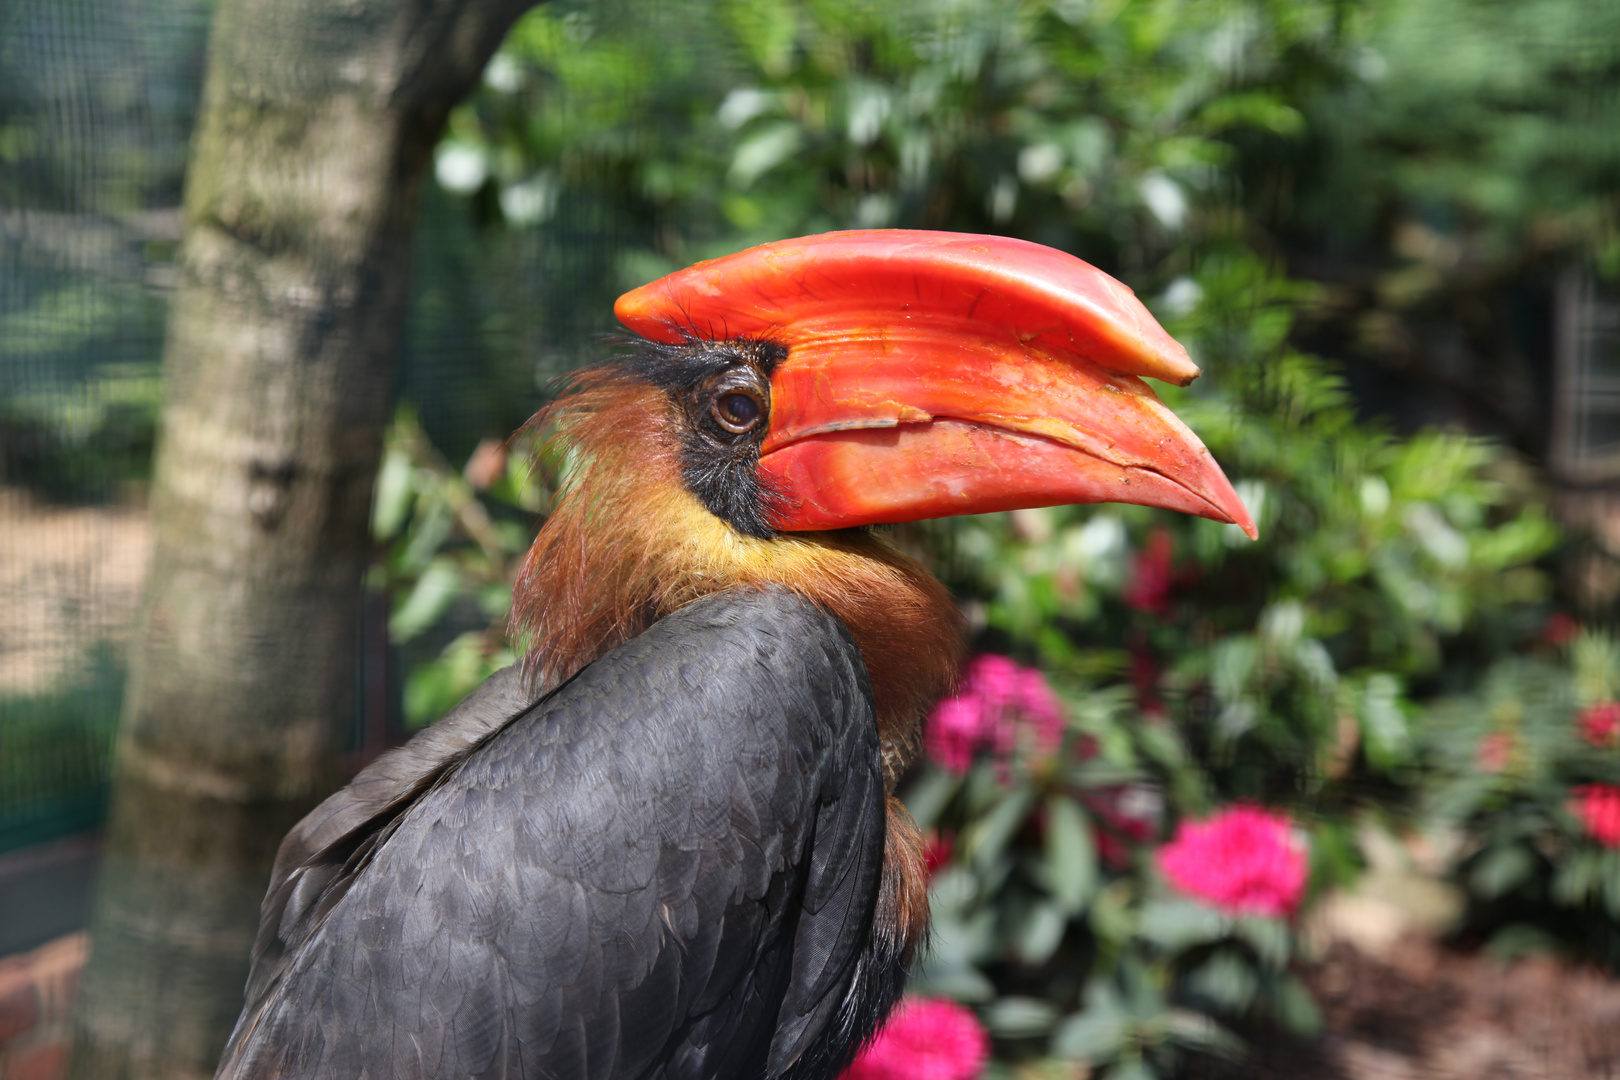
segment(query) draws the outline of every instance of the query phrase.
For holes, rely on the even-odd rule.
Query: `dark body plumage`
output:
[[[516,668],[500,673],[414,743],[377,763],[309,815],[284,842],[265,902],[245,1009],[219,1070],[222,1077],[820,1078],[834,1076],[900,993],[904,966],[896,943],[873,929],[884,855],[885,794],[869,678],[854,640],[837,618],[792,592],[769,588],[733,590],[692,603],[601,658],[537,702],[529,702]]]

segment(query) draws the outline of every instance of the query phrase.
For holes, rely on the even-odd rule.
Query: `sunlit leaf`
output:
[[[1042,900],[1024,907],[1020,921],[1013,928],[1013,947],[1018,957],[1023,963],[1033,966],[1045,963],[1053,954],[1061,943],[1068,921],[1068,916],[1062,907],[1048,900]]]
[[[391,639],[396,642],[409,641],[435,623],[460,594],[462,586],[461,574],[455,563],[446,558],[437,558],[430,563],[404,601],[390,617],[389,630]]]

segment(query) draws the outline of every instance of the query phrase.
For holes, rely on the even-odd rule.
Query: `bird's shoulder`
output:
[[[810,867],[790,884],[783,873],[804,861],[819,823],[818,850],[881,852],[881,798],[869,687],[858,649],[843,624],[818,606],[786,590],[764,589],[714,595],[668,616],[535,702],[511,669],[492,678],[440,725],[371,769],[309,816],[287,839],[266,901],[243,1024],[231,1044],[235,1052],[265,1023],[295,1026],[287,982],[321,990],[325,1010],[375,1012],[381,999],[429,982],[455,999],[431,1002],[435,1016],[456,1016],[472,986],[497,987],[486,1006],[525,1018],[498,1039],[417,1032],[410,1045],[498,1052],[501,1038],[550,1048],[548,1060],[652,1051],[692,1016],[707,1016],[696,1066],[737,1035],[742,1012],[723,1007],[750,979],[830,987],[853,962],[853,940],[817,956],[815,973],[790,973],[788,953],[748,971],[730,968],[760,953],[790,889],[808,887],[807,901],[818,907],[841,890],[834,908],[864,907],[868,884]],[[332,1053],[345,1038],[317,1015],[311,1022]],[[514,904],[544,909],[543,927],[531,927]],[[336,968],[367,973],[359,982],[333,981]],[[406,1029],[421,1026],[420,1016],[399,1018]],[[761,1000],[763,986],[742,993]]]
[[[266,901],[285,891],[298,869],[376,833],[494,735],[533,709],[584,715],[646,712],[646,698],[637,694],[637,683],[660,695],[656,715],[673,719],[701,713],[708,721],[747,721],[782,707],[814,714],[828,706],[845,707],[853,697],[870,701],[871,693],[856,645],[843,624],[822,607],[789,590],[768,588],[733,591],[708,597],[666,617],[645,634],[583,669],[570,681],[545,693],[537,692],[518,664],[496,671],[445,716],[401,746],[384,753],[297,823],[282,842],[273,869]],[[736,707],[744,690],[754,690],[762,710],[702,711],[712,704],[707,695],[674,695],[667,691],[705,681],[728,688]],[[679,749],[678,729],[664,724],[652,732]],[[855,695],[827,694],[840,682],[850,683]],[[652,668],[640,679],[623,677],[635,667]]]

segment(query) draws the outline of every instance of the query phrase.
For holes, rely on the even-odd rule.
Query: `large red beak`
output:
[[[1040,245],[1001,237],[903,230],[828,233],[769,244],[692,266],[628,293],[617,301],[615,312],[626,327],[651,340],[770,338],[789,348],[771,380],[771,418],[759,468],[788,499],[775,525],[784,531],[826,529],[1038,506],[1112,501],[1164,507],[1231,523],[1256,536],[1249,514],[1204,445],[1141,381],[1144,375],[1185,385],[1200,373],[1129,289],[1077,258]]]

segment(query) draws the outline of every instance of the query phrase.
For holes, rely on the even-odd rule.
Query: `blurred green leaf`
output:
[[[1090,825],[1084,812],[1074,800],[1064,795],[1053,795],[1046,800],[1046,856],[1043,865],[1046,886],[1058,903],[1060,910],[1069,915],[1079,914],[1095,891],[1097,870],[1096,854]]]
[[[1284,1028],[1300,1038],[1313,1038],[1322,1031],[1325,1021],[1320,1008],[1307,987],[1296,977],[1290,974],[1281,977],[1276,990],[1277,1014]]]
[[[1210,907],[1194,901],[1176,898],[1151,900],[1142,906],[1137,931],[1141,937],[1168,952],[1181,952],[1193,946],[1216,941],[1226,936],[1230,930],[1229,922],[1221,913]]]
[[[1251,947],[1262,965],[1268,969],[1279,970],[1289,962],[1291,951],[1290,931],[1288,926],[1279,919],[1249,916],[1235,920],[1233,924],[1234,936]]]
[[[404,689],[403,710],[407,727],[414,729],[442,716],[491,675],[515,662],[513,654],[505,647],[491,649],[483,634],[468,633],[458,637],[432,662],[415,667],[407,676]]]
[[[982,871],[1001,857],[1014,832],[1024,824],[1034,803],[1035,793],[1027,788],[1016,788],[1003,795],[995,805],[962,836],[963,853]]]
[[[1004,1038],[1026,1038],[1045,1034],[1052,1029],[1058,1019],[1057,1009],[1046,1001],[1027,997],[1005,996],[998,999],[985,1010],[984,1017],[986,1025],[992,1034]]]
[[[1040,900],[1013,910],[1017,915],[1011,934],[1014,950],[1019,960],[1026,965],[1035,966],[1045,963],[1053,954],[1061,943],[1069,918],[1061,906],[1048,900]]]
[[[1213,1055],[1234,1060],[1242,1056],[1246,1048],[1242,1040],[1205,1014],[1179,1008],[1173,1008],[1167,1011],[1167,1030],[1174,1041],[1189,1048]]]
[[[1239,953],[1229,948],[1215,951],[1186,978],[1186,986],[1189,993],[1202,998],[1231,1013],[1240,1013],[1248,1008],[1261,988],[1261,981],[1257,972]]]
[[[1470,877],[1470,883],[1473,889],[1486,899],[1499,897],[1527,881],[1534,872],[1536,864],[1533,855],[1522,846],[1512,845],[1493,849],[1487,852],[1474,869]]]
[[[942,811],[961,786],[960,778],[945,770],[925,767],[905,791],[904,800],[907,808],[919,826],[924,829],[933,827]]]
[[[1412,742],[1405,715],[1401,707],[1399,682],[1392,674],[1378,673],[1367,678],[1361,693],[1358,712],[1364,745],[1370,762],[1379,769],[1386,770],[1411,761]]]
[[[392,539],[404,525],[411,511],[414,494],[411,484],[414,469],[408,455],[402,447],[390,446],[386,449],[378,474],[373,510],[373,536],[380,540]]]
[[[1099,1064],[1114,1059],[1130,1032],[1129,1020],[1123,1013],[1102,1011],[1089,1004],[1086,1009],[1065,1019],[1056,1030],[1051,1043],[1052,1052],[1059,1056]]]

